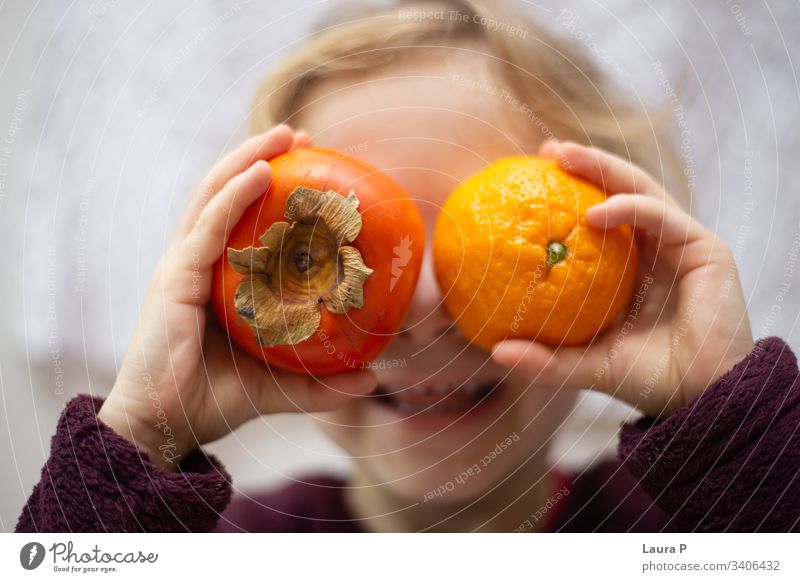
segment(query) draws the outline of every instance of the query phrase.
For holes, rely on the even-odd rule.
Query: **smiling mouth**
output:
[[[402,413],[409,414],[429,414],[464,413],[477,406],[484,404],[494,393],[498,392],[502,383],[498,380],[485,382],[471,381],[460,383],[424,383],[417,386],[398,389],[392,389],[379,384],[374,395],[380,403]]]

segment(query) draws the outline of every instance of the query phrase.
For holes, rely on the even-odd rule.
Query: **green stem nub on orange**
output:
[[[562,242],[552,241],[547,248],[547,256],[546,261],[548,266],[552,267],[563,261],[567,255],[567,248]]]

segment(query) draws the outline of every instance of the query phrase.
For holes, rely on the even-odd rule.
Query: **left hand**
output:
[[[214,265],[225,253],[230,233],[248,207],[268,190],[274,175],[269,160],[308,144],[309,136],[282,125],[249,139],[215,165],[192,197],[173,241],[156,267],[127,353],[111,391],[97,414],[99,419],[118,434],[134,444],[154,462],[169,470],[177,470],[180,460],[197,446],[216,440],[258,415],[294,411],[330,411],[375,388],[374,373],[360,370],[318,377],[298,374],[265,366],[264,362],[233,346],[209,307]]]
[[[571,388],[589,388],[612,395],[654,417],[665,417],[692,400],[754,349],[741,286],[732,253],[722,240],[689,215],[643,170],[620,158],[603,151],[572,143],[547,141],[540,150],[540,155],[554,159],[565,171],[591,182],[609,195],[607,200],[588,209],[586,215],[588,222],[598,228],[612,228],[622,224],[631,224],[635,230],[640,253],[637,290],[645,297],[635,316],[624,312],[614,325],[586,346],[552,348],[536,342],[514,339],[497,344],[492,353],[496,362],[534,376],[535,382]]]

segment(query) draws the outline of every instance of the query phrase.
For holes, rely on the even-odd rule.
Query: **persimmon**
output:
[[[297,372],[325,374],[366,367],[383,349],[402,324],[416,285],[424,249],[424,224],[414,202],[396,181],[367,163],[337,151],[318,148],[302,148],[269,161],[274,175],[267,192],[251,205],[229,235],[227,253],[215,264],[211,303],[217,317],[233,341],[250,354],[268,364]]]

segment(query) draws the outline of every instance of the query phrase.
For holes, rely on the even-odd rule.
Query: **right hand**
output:
[[[278,126],[264,134],[251,138],[216,164],[192,198],[173,241],[156,268],[127,353],[113,387],[97,416],[101,421],[142,450],[156,463],[173,470],[184,456],[199,445],[216,440],[250,419],[263,414],[292,411],[320,411],[334,409],[356,396],[368,394],[377,384],[371,371],[358,371],[315,378],[271,368],[233,346],[209,310],[213,264],[223,255],[231,231],[247,207],[267,190],[273,174],[267,160],[307,144],[308,136],[303,132],[294,133],[288,126]]]
[[[539,342],[515,339],[506,340],[494,348],[493,357],[498,363],[524,371],[543,385],[593,389],[615,397],[655,418],[665,418],[692,401],[752,352],[754,344],[748,321],[747,306],[732,253],[723,240],[690,215],[645,171],[624,159],[601,150],[573,143],[550,140],[541,147],[540,154],[555,160],[565,171],[584,179],[608,193],[608,199],[586,210],[587,223],[598,229],[614,228],[622,224],[631,224],[636,230],[639,249],[639,297],[645,297],[635,310],[621,316],[611,327],[586,345],[549,347]],[[646,287],[640,285],[644,276],[651,278]]]

